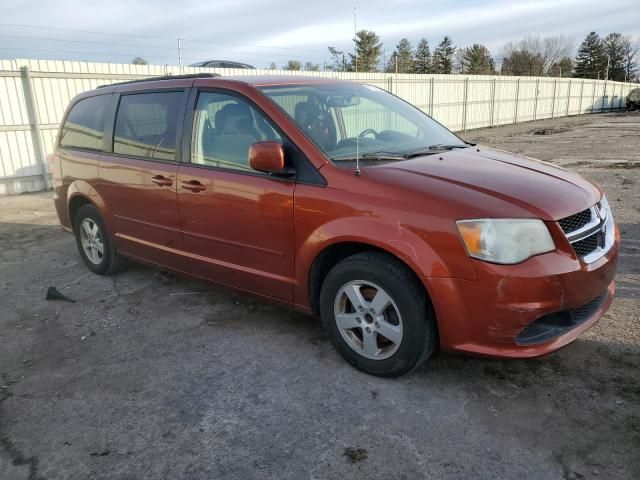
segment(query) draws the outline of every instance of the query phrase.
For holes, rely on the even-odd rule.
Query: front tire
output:
[[[320,297],[320,311],[323,324],[335,347],[343,358],[358,369],[370,374],[388,377],[396,377],[409,372],[423,363],[435,350],[437,342],[437,330],[433,311],[424,289],[415,276],[405,265],[389,255],[377,252],[364,252],[349,257],[339,262],[328,274],[322,286]]]
[[[86,204],[79,208],[74,219],[74,231],[77,247],[81,257],[86,266],[93,272],[100,275],[108,275],[116,273],[120,271],[126,267],[127,262],[125,258],[118,254],[114,246],[101,217],[96,207],[90,204]]]

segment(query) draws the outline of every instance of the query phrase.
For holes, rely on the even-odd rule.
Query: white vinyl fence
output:
[[[42,190],[50,186],[45,156],[52,151],[59,123],[70,99],[77,94],[101,85],[153,76],[209,72],[224,75],[288,74],[330,77],[353,80],[379,87],[395,94],[418,107],[452,130],[456,131],[556,117],[623,109],[628,92],[639,85],[619,82],[563,78],[404,74],[374,73],[301,72],[262,70],[212,69],[172,66],[29,60],[0,60],[0,194],[17,193]]]

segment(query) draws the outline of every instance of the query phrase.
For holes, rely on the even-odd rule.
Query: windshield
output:
[[[261,87],[260,90],[286,112],[328,158],[337,163],[354,161],[357,156],[365,161],[383,161],[402,160],[418,154],[423,155],[446,149],[467,147],[466,143],[418,109],[398,98],[378,88],[359,84],[336,83],[330,84]]]

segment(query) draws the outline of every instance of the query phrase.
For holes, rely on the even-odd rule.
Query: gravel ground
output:
[[[572,345],[545,358],[526,361],[500,361],[439,354],[417,372],[397,380],[374,378],[350,368],[333,350],[318,321],[220,289],[136,265],[116,277],[104,278],[89,273],[78,258],[73,238],[59,229],[49,193],[0,198],[0,479],[273,479],[418,478],[443,479],[640,479],[640,115],[621,113],[569,118],[469,132],[464,137],[489,145],[522,153],[574,169],[604,186],[624,237],[618,277],[618,297],[605,317]],[[46,287],[55,286],[78,302],[46,302]]]

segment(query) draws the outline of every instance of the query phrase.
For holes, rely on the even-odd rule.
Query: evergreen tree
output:
[[[627,49],[626,44],[628,40],[619,33],[612,33],[606,36],[603,42],[605,54],[608,58],[604,60],[606,66],[608,60],[608,72],[605,66],[605,74],[608,73],[607,77],[612,80],[619,81],[625,81],[625,53]]]
[[[444,74],[448,74],[452,73],[453,65],[453,58],[456,48],[452,43],[451,38],[446,35],[435,50],[433,56],[433,69],[434,73]]]
[[[459,50],[458,59],[460,72],[466,74],[487,75],[491,75],[495,74],[495,64],[488,49],[484,46],[479,44],[472,44],[474,45]]]
[[[296,60],[289,60],[286,65],[285,64],[282,68],[283,70],[300,71],[302,68],[302,64],[300,61]]]
[[[431,54],[428,42],[424,37],[419,42],[415,51],[414,58],[414,72],[421,74],[428,74],[432,72],[432,61]]]
[[[398,55],[396,51],[394,51],[390,56],[388,61],[386,65],[385,64],[385,69],[384,71],[388,73],[395,73],[396,71],[396,60]]]
[[[356,45],[356,55],[350,53],[351,61],[351,66],[354,71],[363,72],[374,72],[376,70],[382,50],[382,44],[379,37],[375,32],[367,30],[361,30],[356,33],[355,43]]]
[[[328,49],[334,62],[332,70],[337,71],[346,71],[346,65],[345,56],[343,51],[339,50],[332,46],[329,46]]]
[[[604,72],[606,68],[606,56],[603,42],[597,33],[591,32],[579,46],[575,61],[575,67],[574,72],[576,77],[585,78],[604,78]]]
[[[414,62],[412,45],[408,39],[402,38],[396,47],[396,52],[395,52],[397,60],[397,73],[412,73],[414,68]]]

